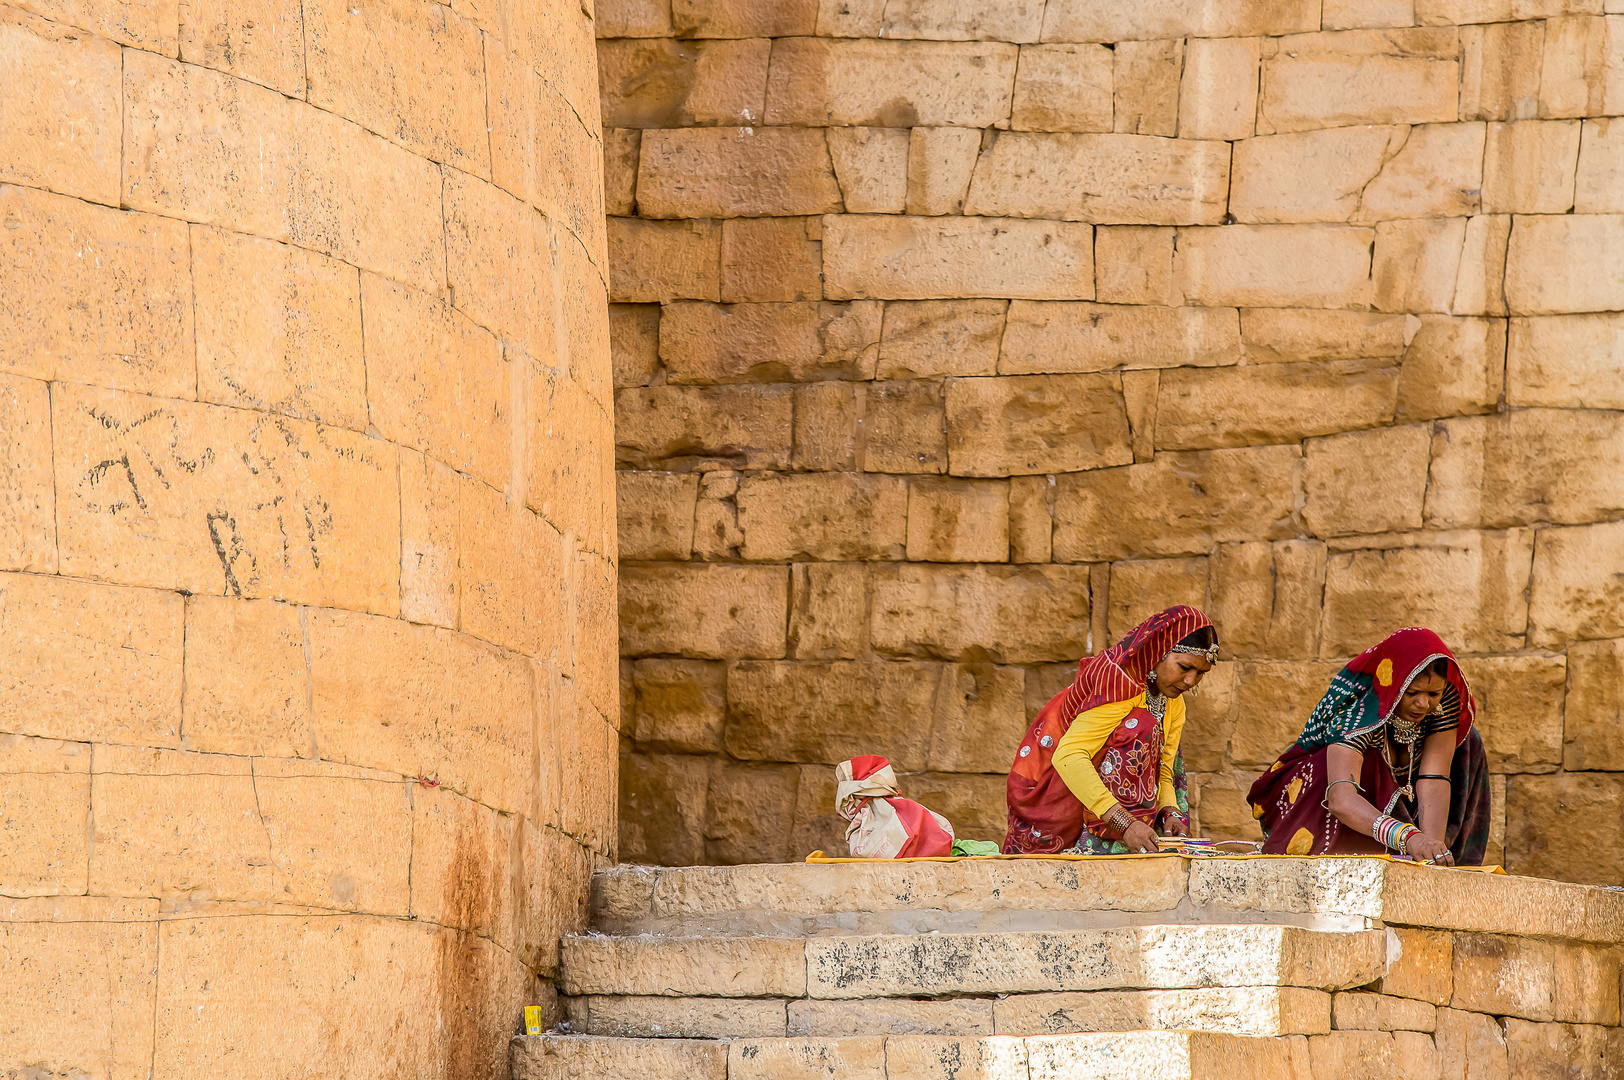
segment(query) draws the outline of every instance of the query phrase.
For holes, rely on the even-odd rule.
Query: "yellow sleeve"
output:
[[[1099,777],[1091,758],[1132,710],[1144,702],[1142,693],[1138,698],[1100,706],[1080,714],[1056,746],[1052,760],[1053,766],[1073,795],[1097,816],[1102,817],[1116,802]]]
[[[1174,760],[1178,753],[1186,711],[1183,696],[1169,701],[1163,722],[1164,745],[1159,775],[1157,810],[1168,807],[1178,808],[1172,780]]]

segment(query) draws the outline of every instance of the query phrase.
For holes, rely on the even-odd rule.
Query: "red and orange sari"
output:
[[[1090,709],[1135,698],[1146,690],[1147,676],[1180,640],[1212,622],[1199,609],[1180,605],[1155,614],[1106,651],[1080,661],[1077,679],[1042,708],[1023,738],[1007,780],[1008,830],[1002,849],[1005,854],[1053,854],[1075,846],[1085,830],[1097,837],[1115,839],[1114,833],[1078,800],[1052,765],[1054,749],[1078,716]],[[1162,750],[1160,723],[1142,723],[1137,709],[1110,737],[1097,758],[1114,754],[1124,762],[1140,762],[1144,768],[1101,769],[1102,760],[1094,762],[1103,782],[1127,811],[1154,828],[1157,780]]]
[[[1386,850],[1370,836],[1348,828],[1326,808],[1326,748],[1334,743],[1377,732],[1385,741],[1387,725],[1408,685],[1438,658],[1447,661],[1446,687],[1439,709],[1454,720],[1456,747],[1450,771],[1451,795],[1445,840],[1459,865],[1481,865],[1487,846],[1490,816],[1486,753],[1475,727],[1475,703],[1455,656],[1437,634],[1421,627],[1398,631],[1355,658],[1338,674],[1310,716],[1301,735],[1253,785],[1247,798],[1266,835],[1265,854],[1383,854]],[[1396,777],[1388,761],[1402,758],[1377,748],[1365,752],[1359,783],[1363,796],[1380,811],[1414,825],[1419,810],[1412,787],[1402,781],[1419,769],[1412,766]],[[1420,742],[1407,751],[1419,759]]]

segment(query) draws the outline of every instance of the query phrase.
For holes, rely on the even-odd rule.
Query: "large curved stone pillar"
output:
[[[592,867],[615,856],[615,548],[600,136],[591,16],[564,0],[520,7],[408,0],[123,5],[94,0],[0,4],[0,480],[0,1074],[122,1078],[326,1074],[376,1078],[506,1076],[505,1044],[523,1004],[550,1001],[558,935],[577,923]]]

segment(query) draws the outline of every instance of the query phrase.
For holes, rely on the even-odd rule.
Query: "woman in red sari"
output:
[[[1419,627],[1400,630],[1354,659],[1334,679],[1297,740],[1252,786],[1248,799],[1266,834],[1265,853],[1298,855],[1395,853],[1447,865],[1481,865],[1488,840],[1489,800],[1486,755],[1474,725],[1475,703],[1455,657],[1436,633]]]
[[[1116,854],[1157,850],[1156,835],[1189,835],[1183,770],[1178,748],[1185,712],[1183,694],[1194,689],[1216,660],[1216,633],[1208,617],[1193,607],[1175,606],[1153,615],[1107,651],[1081,661],[1076,680],[1041,710],[1020,744],[1007,783],[1009,825],[1002,851],[1013,854],[1055,853]]]

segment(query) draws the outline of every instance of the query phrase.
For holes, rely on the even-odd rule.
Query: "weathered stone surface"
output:
[[[672,4],[672,24],[677,34],[702,38],[775,37],[811,34],[814,30],[817,6],[808,0],[791,0],[787,3],[764,5],[746,0],[675,0]]]
[[[84,894],[88,888],[87,868],[90,858],[91,746],[81,743],[0,734],[0,886],[10,898]],[[0,943],[0,955],[7,951]]]
[[[568,936],[562,943],[559,990],[571,995],[624,994],[661,996],[800,997],[806,994],[807,976],[802,940],[760,937],[731,938],[725,937],[652,939]]]
[[[997,295],[1030,299],[1086,299],[1092,297],[1092,228],[1085,224],[988,218],[934,218],[845,215],[826,218],[824,235],[825,295],[835,299],[932,299]]]
[[[710,761],[693,755],[654,755],[628,754],[620,759],[618,819],[620,857],[629,861],[656,863],[693,864],[705,862],[704,817],[709,780]]]
[[[1186,42],[1178,112],[1179,133],[1186,137],[1210,140],[1241,140],[1253,135],[1258,106],[1260,42],[1244,37],[1195,38]]]
[[[1266,1036],[1325,1033],[1330,1029],[1332,996],[1324,992],[1296,987],[1215,987],[1183,990],[1101,991],[1086,993],[1020,994],[1001,998],[994,1007],[999,1035],[1056,1034],[1077,1031],[1125,1031],[1179,1029]]]
[[[1027,724],[1024,707],[1025,687],[1024,672],[1019,668],[975,663],[944,668],[936,702],[936,713],[928,760],[930,769],[954,773],[996,773],[1005,770],[1012,760]]]
[[[828,149],[842,193],[845,210],[855,214],[884,213],[902,213],[905,206],[907,187],[907,165],[911,138],[909,130],[901,128],[844,127],[827,129]]]
[[[872,375],[880,332],[881,315],[877,301],[859,301],[849,304],[808,302],[794,303],[758,303],[723,305],[678,302],[666,305],[661,322],[660,352],[670,383],[698,384],[867,377]]]
[[[784,629],[787,613],[788,573],[786,567],[698,566],[623,567],[620,576],[621,649],[624,655],[672,654],[703,659],[742,657],[780,658],[784,651]]]
[[[123,202],[127,206],[297,244],[431,291],[445,284],[445,249],[440,207],[442,180],[439,168],[335,115],[225,75],[139,52],[126,57],[124,93],[125,124]]]
[[[1367,187],[1410,134],[1410,129],[1362,126],[1264,136],[1240,142],[1236,148],[1229,208],[1238,221],[1254,223],[1350,221],[1360,210]]]
[[[366,377],[361,336],[361,288],[356,270],[339,262],[295,247],[204,227],[191,229],[194,275],[192,284],[197,311],[198,395],[207,401],[255,408],[361,430],[367,425]],[[387,316],[373,326],[387,331]]]
[[[1506,862],[1509,873],[1607,885],[1619,879],[1617,857],[1599,858],[1590,851],[1602,840],[1624,788],[1617,773],[1588,772],[1584,773],[1560,773],[1544,776],[1514,775],[1507,778],[1506,815]]]
[[[1422,526],[1423,500],[1428,490],[1428,462],[1434,436],[1425,424],[1367,430],[1306,441],[1305,522],[1314,535],[1323,536],[1415,530]]]
[[[1176,285],[1188,302],[1206,305],[1336,307],[1359,308],[1372,300],[1371,261],[1372,230],[1335,225],[1273,225],[1181,230],[1174,264]]]
[[[1119,380],[1109,375],[1076,374],[1072,375],[1039,375],[994,379],[972,378],[951,379],[947,385],[948,448],[951,471],[957,475],[996,476],[1094,469],[1131,461],[1130,434]]]
[[[177,593],[117,587],[39,575],[0,574],[0,644],[7,661],[0,667],[0,730],[57,739],[163,746],[178,746],[181,702],[183,639],[183,598]]]
[[[659,367],[658,347],[661,310],[659,304],[610,304],[609,309],[614,387],[645,386],[651,381]]]
[[[1400,948],[1398,956],[1392,959],[1385,974],[1373,987],[1381,994],[1419,1000],[1441,1007],[1447,1005],[1453,993],[1453,935],[1446,932],[1409,928],[1395,928],[1394,932]]]
[[[886,731],[874,729],[872,714],[928,717],[935,707],[942,668],[935,664],[836,661],[832,662],[743,662],[730,666],[728,681],[728,716],[724,742],[730,755],[745,760],[818,762],[833,765],[860,753],[877,753],[889,758],[900,773],[923,769],[931,735],[927,724],[898,725]]]
[[[635,197],[636,175],[640,147],[641,129],[609,127],[604,130],[604,213],[613,216],[632,216],[635,212]]]
[[[37,453],[40,446],[49,445],[51,426],[49,389],[46,382],[0,374],[0,428],[11,435],[0,447],[0,569],[53,573],[57,570],[55,483],[50,455]]]
[[[545,363],[562,354],[555,304],[552,268],[562,257],[552,253],[552,225],[539,211],[490,183],[452,170],[447,173],[444,193],[447,272],[456,308],[499,337],[518,343],[532,359]]]
[[[878,1037],[861,1037],[844,1039],[794,1038],[735,1040],[728,1045],[728,1080],[776,1080],[780,1077],[809,1076],[850,1077],[854,1080],[886,1080],[885,1039]]]
[[[712,760],[705,813],[705,862],[711,864],[734,864],[763,860],[779,862],[799,857],[790,847],[794,827],[796,803],[801,785],[801,768],[795,765],[769,765],[741,764],[725,758]]]
[[[1229,154],[1220,142],[1172,140],[1125,134],[1025,134],[1016,132],[999,136],[978,161],[965,206],[965,213],[1019,218],[1034,217],[1090,222],[1177,225],[1217,224],[1223,216],[1229,187]]]
[[[862,422],[867,432],[861,467],[870,472],[915,473],[944,473],[949,471],[944,390],[941,380],[916,380],[872,383],[867,391],[865,416]]]
[[[738,558],[743,535],[738,526],[736,498],[738,487],[738,474],[731,471],[720,470],[703,474],[700,481],[699,496],[695,512],[694,557],[706,560],[732,560]]]
[[[1454,302],[1450,310],[1463,315],[1503,315],[1507,313],[1505,287],[1506,255],[1512,218],[1501,215],[1480,215],[1468,219],[1461,257]]]
[[[458,626],[469,634],[500,647],[535,656],[549,656],[556,647],[568,662],[571,642],[562,614],[564,603],[564,570],[570,555],[553,527],[501,492],[467,476],[459,481],[458,508],[461,543],[458,559],[460,575]]]
[[[1504,1023],[1508,1075],[1539,1080],[1561,1076],[1604,1077],[1611,1068],[1618,1043],[1617,1036],[1603,1028],[1591,1025],[1538,1024],[1507,1017]]]
[[[885,654],[1006,663],[1074,660],[1086,651],[1089,609],[1087,566],[938,566],[905,564],[876,570],[872,582],[871,642],[874,649]]]
[[[946,478],[914,478],[909,484],[907,519],[907,558],[911,561],[944,562],[1003,562],[1009,559],[1009,488],[1007,483]]]
[[[383,134],[415,154],[488,178],[492,157],[485,112],[485,52],[478,28],[445,6],[426,9],[411,0],[374,0],[368,4],[366,21],[352,19],[350,6],[340,0],[326,0],[302,9],[305,35],[305,85],[310,103]]]
[[[641,746],[692,753],[720,751],[726,704],[726,669],[721,663],[687,660],[652,659],[637,661],[633,669],[633,726],[629,733]]]
[[[952,1000],[871,999],[858,1002],[811,1000],[790,1001],[788,1008],[788,1027],[790,1035],[843,1038],[880,1032],[893,1035],[982,1036],[994,1034],[994,1005],[990,1000],[969,998]],[[935,1040],[887,1039],[888,1069],[900,1071],[905,1063],[939,1042]]]
[[[909,127],[947,125],[982,128],[1008,117],[1019,48],[1012,44],[792,38],[775,42],[768,85],[765,122],[772,125]],[[885,79],[874,79],[876,69],[886,71]]]
[[[1123,928],[1091,931],[816,938],[806,942],[806,992],[808,997],[847,999],[882,995],[1114,989],[1128,987],[1153,989],[1210,986],[1304,985],[1332,989],[1361,984],[1379,972],[1385,962],[1385,934],[1375,933],[1334,934],[1283,927],[1214,925]]]
[[[1575,176],[1580,140],[1579,121],[1529,121],[1489,124],[1483,182],[1483,210],[1494,213],[1563,214],[1573,208]]]
[[[5,165],[0,166],[0,179],[110,205],[118,205],[119,180],[121,49],[103,37],[81,34],[48,19],[63,14],[55,4],[45,4],[40,18],[13,7],[0,22],[0,50],[6,58],[8,98],[13,102],[0,126],[0,144],[7,148]],[[131,44],[150,44],[159,26],[135,16],[137,35],[117,34],[118,27],[106,27],[120,37],[140,37]],[[172,7],[167,36],[173,49],[174,15]],[[96,19],[69,19],[69,23],[100,22]]]
[[[905,545],[908,516],[908,484],[903,478],[842,473],[824,473],[742,479],[738,490],[739,526],[744,536],[742,551],[746,559],[781,561],[800,559],[835,561],[899,558]]]
[[[1436,532],[1405,534],[1365,541],[1370,547],[1332,554],[1327,567],[1324,620],[1321,631],[1320,655],[1324,658],[1355,655],[1391,632],[1396,622],[1431,627],[1456,649],[1469,653],[1520,650],[1533,608],[1525,598],[1534,537],[1529,530],[1514,529],[1504,532]],[[1535,597],[1538,602],[1539,576],[1535,575]]]
[[[1184,58],[1184,43],[1182,39],[1166,41],[1122,41],[1113,46],[1114,106],[1114,131],[1147,135],[1172,136],[1178,130],[1179,84]]]
[[[605,125],[626,128],[673,128],[686,125],[735,124],[759,121],[763,113],[770,43],[759,40],[666,41],[645,39],[599,41],[597,51],[601,114]]]
[[[933,215],[956,214],[962,211],[981,143],[981,133],[971,128],[941,127],[916,127],[911,130],[907,167],[908,191],[905,207],[907,213],[914,215]]]
[[[1054,558],[1061,562],[1086,562],[1139,557],[1204,554],[1216,543],[1256,539],[1284,539],[1298,532],[1293,519],[1301,453],[1295,445],[1197,453],[1161,454],[1147,464],[1058,477],[1054,507]]]
[[[248,601],[195,595],[186,600],[187,644],[185,663],[186,692],[183,713],[186,747],[191,750],[285,758],[311,755],[308,690],[301,612],[291,606],[267,600]]]
[[[195,396],[197,379],[193,363],[193,291],[185,225],[152,215],[122,212],[29,188],[0,185],[0,216],[7,224],[6,260],[0,266],[0,284],[7,299],[0,306],[0,369],[47,381],[59,379],[179,398]],[[81,254],[88,250],[96,255],[87,265]]]
[[[797,659],[853,659],[863,650],[866,639],[867,609],[867,568],[859,564],[797,563],[792,568],[789,654]]]
[[[1539,522],[1578,523],[1612,515],[1624,502],[1624,490],[1615,490],[1614,480],[1624,463],[1624,431],[1609,413],[1532,409],[1491,417],[1474,417],[1439,422],[1433,441],[1432,487],[1428,505],[1428,522],[1435,527],[1500,526]],[[1566,465],[1569,452],[1595,467],[1577,475]]]
[[[1614,313],[1511,319],[1506,367],[1508,404],[1519,407],[1544,406],[1555,408],[1615,408],[1624,402],[1624,395],[1618,388],[1618,376],[1624,372],[1624,316]]]
[[[1288,37],[1269,44],[1278,51],[1264,58],[1258,106],[1259,132],[1280,132],[1358,124],[1447,122],[1457,120],[1459,70],[1454,29],[1442,30],[1349,31]]]
[[[1101,132],[1113,130],[1113,52],[1101,45],[1028,45],[1022,49],[1014,87],[1011,128],[1018,131],[1044,131]]]
[[[842,382],[824,382],[796,388],[794,395],[794,421],[792,463],[795,468],[809,470],[851,470],[857,466],[858,434],[866,419],[863,414],[868,390],[862,383]]]
[[[410,626],[391,620],[342,612],[311,612],[307,617],[310,639],[312,729],[317,750],[325,759],[412,776],[436,777],[442,785],[500,810],[518,810],[525,792],[532,721],[530,674],[521,660],[466,636],[438,628]],[[446,714],[468,717],[453,726],[439,722]],[[387,680],[376,677],[383,670],[393,673]]]
[[[993,0],[971,0],[970,4],[956,0],[903,0],[885,7],[882,19],[874,33],[881,37],[1032,42],[1038,38],[1043,16],[1043,4],[1035,0],[1016,0],[1010,3],[1000,3]]]
[[[1624,212],[1624,196],[1619,189],[1624,180],[1624,125],[1614,124],[1608,118],[1587,119],[1582,131],[1576,179],[1574,209],[1581,214],[1615,213]]]
[[[1611,991],[1618,984],[1621,962],[1618,952],[1606,947],[1560,943],[1555,946],[1555,977],[1554,1012],[1558,1021],[1614,1026],[1620,1015],[1618,998]]]
[[[1244,446],[1275,442],[1295,442],[1306,437],[1375,426],[1390,420],[1394,413],[1399,372],[1396,367],[1377,361],[1331,361],[1318,363],[1253,365],[1197,371],[1183,369],[1163,372],[1158,393],[1156,439],[1158,448],[1181,450]]]
[[[948,375],[967,376],[996,374],[1008,303],[1002,300],[965,300],[961,301],[896,301],[885,305],[876,376],[880,379],[911,379]]]
[[[795,301],[816,298],[821,292],[821,245],[809,235],[809,225],[822,225],[808,220],[777,218],[747,218],[726,221],[723,225],[721,280],[721,297],[726,302],[751,301]]]
[[[782,1001],[716,998],[677,998],[622,996],[594,996],[571,999],[566,1003],[574,1030],[585,1034],[618,1038],[703,1039],[782,1036],[786,1029],[785,1005]]]
[[[1456,934],[1453,955],[1453,995],[1450,1003],[1453,1008],[1498,1015],[1509,1015],[1538,1020],[1554,1019],[1555,972],[1553,947],[1550,943],[1502,936],[1466,934]]]
[[[1460,114],[1462,120],[1510,120],[1527,119],[1536,116],[1542,63],[1543,26],[1537,21],[1498,21],[1483,25],[1467,25],[1460,28],[1462,63]],[[1452,22],[1460,10],[1423,14],[1423,23]]]
[[[656,1080],[676,1076],[702,1080],[728,1080],[728,1043],[709,1039],[668,1039],[628,1041],[623,1039],[573,1035],[513,1036],[512,1073],[515,1080],[569,1080],[574,1077],[601,1075],[621,1077],[625,1080]]]
[[[1175,229],[1146,226],[1102,226],[1096,230],[1096,280],[1097,298],[1101,303],[1157,305],[1176,305],[1183,300],[1175,296],[1173,266]]]
[[[0,993],[0,1045],[8,1061],[23,1062],[40,1071],[113,1078],[140,1076],[152,1067],[153,1015],[158,963],[158,901],[55,897],[47,899],[8,899],[0,912],[0,954],[10,975]]]
[[[1480,1076],[1497,1080],[1510,1077],[1507,1071],[1506,1042],[1499,1024],[1494,1017],[1452,1009],[1439,1009],[1435,1041],[1442,1067],[1441,1076]]]
[[[1620,85],[1616,77],[1608,73],[1609,62],[1618,55],[1620,29],[1616,21],[1591,15],[1565,15],[1546,22],[1539,96],[1539,116],[1544,117],[1577,117],[1615,112],[1620,99]],[[1591,11],[1595,8],[1589,5],[1573,5]]]
[[[1624,215],[1557,215],[1517,217],[1506,256],[1505,298],[1512,312],[1519,314],[1542,314],[1615,309],[1620,288],[1624,288]]]
[[[1324,694],[1332,678],[1340,668],[1340,663],[1287,662],[1265,662],[1242,664],[1239,674],[1239,688],[1236,694],[1236,722],[1229,748],[1230,757],[1235,763],[1264,767],[1274,762],[1298,737],[1312,708]]]
[[[697,387],[653,386],[622,390],[615,395],[616,459],[623,467],[692,470],[723,468],[784,468],[790,461],[793,401],[791,390],[783,387]]]
[[[1332,1002],[1332,1013],[1337,1029],[1388,1031],[1405,1030],[1426,1032],[1434,1029],[1436,1021],[1436,1008],[1431,1004],[1402,997],[1364,992],[1345,992],[1334,995]]]
[[[1383,166],[1381,171],[1365,189],[1361,198],[1361,219],[1368,220],[1415,215],[1455,216],[1476,213],[1482,207],[1484,129],[1479,124],[1445,124],[1412,126],[1404,143]]]
[[[621,558],[636,560],[687,559],[693,549],[694,511],[700,478],[692,474],[622,471],[616,474],[618,548]]]
[[[1500,320],[1424,315],[1404,352],[1400,376],[1396,419],[1402,422],[1492,411],[1506,392],[1506,335]]]
[[[1274,544],[1255,542],[1220,545],[1212,555],[1210,571],[1211,600],[1206,610],[1220,628],[1220,646],[1228,656],[1307,659],[1315,655],[1326,562],[1325,545],[1312,541],[1288,541]]]
[[[689,218],[820,214],[840,208],[840,194],[821,130],[798,128],[756,128],[736,127],[645,131],[641,143],[637,190],[638,212],[648,218]]]
[[[1550,771],[1562,764],[1563,701],[1568,668],[1562,657],[1536,656],[1473,658],[1462,663],[1478,706],[1477,728],[1483,736],[1491,770],[1511,772]],[[1573,710],[1568,725],[1584,722],[1577,710]]]
[[[722,228],[715,221],[651,221],[619,217],[609,219],[607,234],[610,274],[610,299],[620,302],[650,303],[679,298],[720,300],[720,252]]]
[[[1192,7],[1167,0],[1158,0],[1126,9],[1107,0],[1053,0],[1044,26],[1044,40],[1113,42],[1127,40],[1182,37],[1217,38],[1288,34],[1318,29],[1320,15],[1313,5],[1299,0],[1288,0],[1244,7]]]
[[[1617,553],[1624,544],[1624,524],[1608,523],[1570,528],[1540,530],[1534,545],[1533,573],[1529,604],[1529,644],[1538,647],[1557,646],[1580,639],[1624,637],[1624,617],[1620,608],[1624,586],[1609,568],[1617,565]]]
[[[1614,641],[1574,643],[1567,651],[1568,684],[1566,690],[1563,764],[1570,771],[1601,770],[1624,771],[1624,751],[1609,734],[1624,714],[1624,642]]]
[[[1010,306],[998,367],[1000,375],[1052,372],[1088,372],[1127,369],[1235,364],[1241,351],[1236,311],[1225,308],[1124,306],[1087,303],[1014,301]]]

